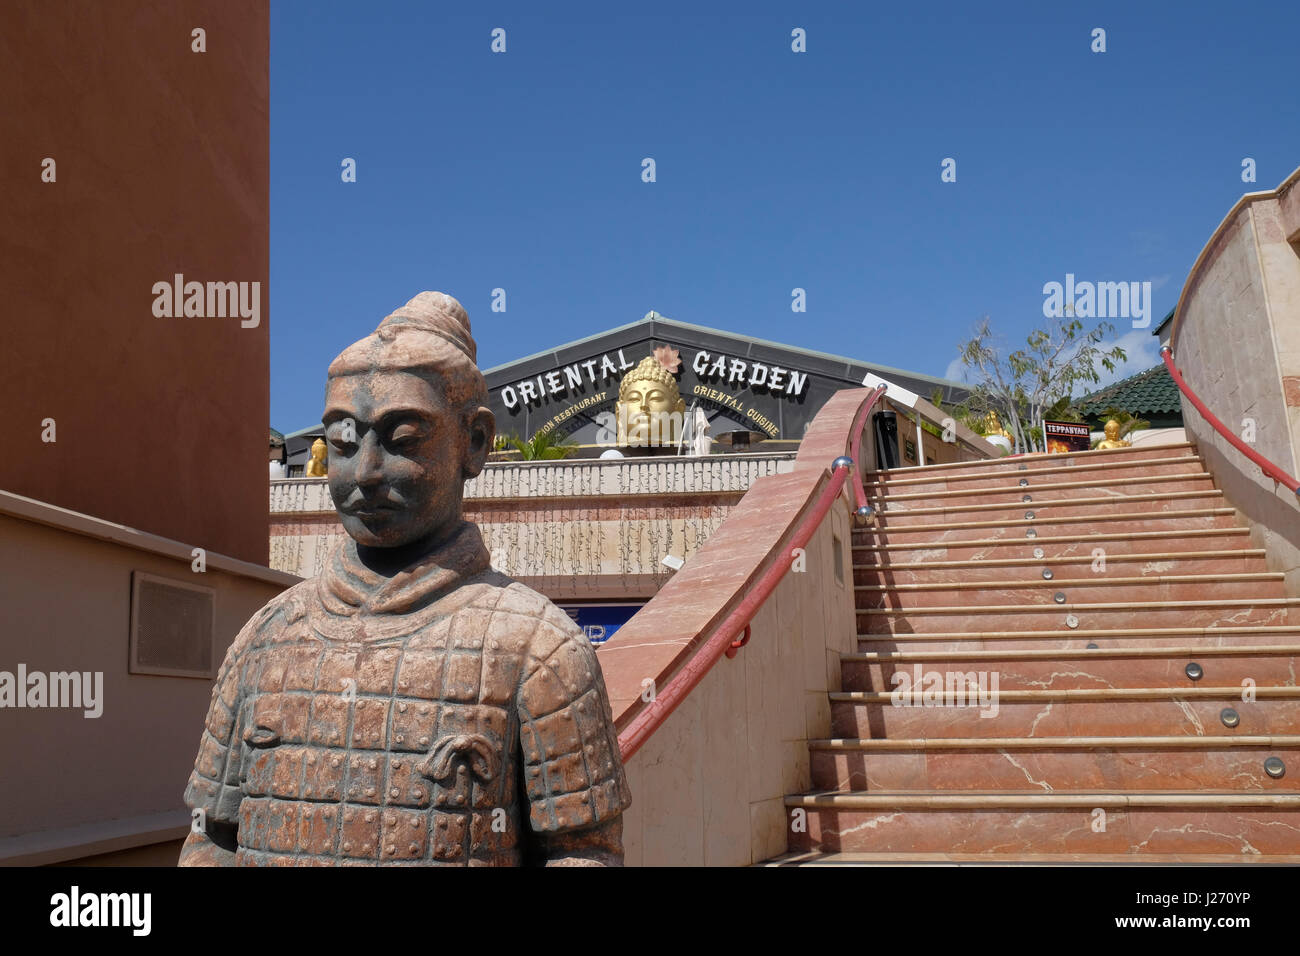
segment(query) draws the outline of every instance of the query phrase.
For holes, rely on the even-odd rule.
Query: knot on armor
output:
[[[488,783],[495,779],[497,772],[495,750],[490,741],[484,736],[475,734],[457,734],[441,738],[435,743],[429,754],[418,766],[419,773],[427,778],[442,783],[455,775],[457,758],[462,759],[472,774],[482,783]]]

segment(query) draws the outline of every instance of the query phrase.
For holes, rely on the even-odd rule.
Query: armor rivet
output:
[[[376,788],[372,787],[366,788],[366,795],[369,797],[373,797],[376,793]]]
[[[390,855],[395,855],[396,849],[394,845],[389,845],[386,849],[386,853]]]
[[[409,847],[409,851],[413,854],[417,853],[419,849],[418,844],[412,842]]]
[[[387,822],[390,827],[396,827],[398,823],[397,817],[391,817]]]
[[[362,853],[368,853],[372,846],[367,843],[362,845]]]
[[[408,821],[409,825],[413,828],[420,828],[420,818],[417,816],[412,816]]]
[[[1188,678],[1194,681],[1200,680],[1204,673],[1202,666],[1196,662],[1191,662],[1185,666],[1185,673]]]
[[[400,743],[404,741],[404,735],[398,734],[400,735],[396,735],[396,741]]]
[[[390,794],[393,798],[397,798],[400,794],[400,790],[397,788],[390,788]]]
[[[372,758],[368,765],[370,769],[377,769],[377,759]]]
[[[409,681],[405,680],[400,680],[398,686],[402,689],[407,689],[409,686]]]
[[[1265,772],[1271,777],[1277,779],[1282,778],[1285,774],[1285,764],[1281,759],[1275,756],[1271,756],[1265,761],[1264,766]]]
[[[365,818],[365,822],[374,822],[375,818],[375,814],[372,812],[366,814]]]
[[[336,767],[340,766],[341,762],[341,758],[337,757],[332,758],[331,763],[332,766]]]
[[[398,707],[399,711],[405,713],[407,709],[407,703],[399,703]]]
[[[424,796],[424,792],[422,788],[418,788],[413,791],[414,798],[418,799],[422,799]]]
[[[393,761],[392,765],[394,769],[402,769],[402,762],[399,760]]]
[[[351,842],[345,842],[343,845],[343,850],[346,852],[350,852],[352,848]]]
[[[426,736],[422,736],[419,740],[421,746],[427,746],[429,742],[429,738]]]
[[[312,808],[304,808],[303,813],[303,818],[311,818],[313,814]]]
[[[315,763],[315,755],[309,755],[307,759],[307,764],[311,765]]]

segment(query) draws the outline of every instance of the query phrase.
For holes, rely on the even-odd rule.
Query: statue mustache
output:
[[[399,494],[390,487],[385,486],[380,489],[367,493],[358,487],[353,488],[342,503],[340,510],[349,511],[360,508],[387,507],[398,509],[407,507],[407,501]]]

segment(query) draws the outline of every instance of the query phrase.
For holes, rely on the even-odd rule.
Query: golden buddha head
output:
[[[676,380],[664,360],[657,354],[645,358],[626,374],[620,384],[617,406],[619,446],[663,446],[676,444],[682,432],[682,418],[685,408]],[[675,349],[665,351],[675,356]],[[655,353],[664,353],[663,347]]]
[[[1112,418],[1105,423],[1104,432],[1107,440],[1112,441],[1118,440],[1119,435],[1120,425],[1117,420]]]
[[[323,465],[326,461],[327,449],[327,445],[323,439],[319,438],[312,443],[310,454],[313,461]]]

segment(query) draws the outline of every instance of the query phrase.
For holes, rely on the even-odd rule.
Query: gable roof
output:
[[[1146,413],[1181,413],[1181,397],[1177,386],[1173,381],[1164,363],[1158,365],[1085,396],[1075,404],[1084,415],[1100,415],[1110,408],[1119,408],[1139,416]]]

